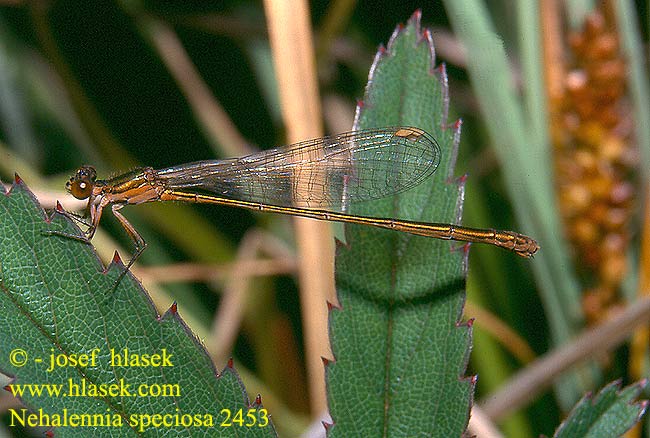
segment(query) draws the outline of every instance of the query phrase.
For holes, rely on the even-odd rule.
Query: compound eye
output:
[[[76,198],[81,200],[86,199],[91,195],[95,184],[96,176],[96,172],[94,168],[90,166],[84,166],[79,168],[66,184],[66,190]]]

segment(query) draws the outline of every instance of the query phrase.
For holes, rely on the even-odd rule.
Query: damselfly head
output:
[[[66,184],[66,190],[76,198],[81,200],[86,199],[91,195],[96,179],[96,172],[94,167],[90,166],[81,166]]]

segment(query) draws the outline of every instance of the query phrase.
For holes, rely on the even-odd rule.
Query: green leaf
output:
[[[338,246],[336,264],[337,293],[341,308],[330,313],[330,332],[335,361],[327,366],[330,411],[334,423],[329,432],[330,436],[407,437],[420,436],[443,437],[460,436],[466,428],[473,390],[473,379],[464,377],[470,346],[471,329],[459,321],[465,297],[466,252],[456,243],[350,224],[346,229],[346,243]],[[419,187],[391,198],[358,206],[353,211],[357,214],[399,218],[430,222],[458,222],[460,214],[464,179],[453,180],[460,124],[448,124],[447,81],[444,66],[436,69],[430,31],[420,32],[420,15],[417,11],[405,26],[397,28],[386,49],[380,48],[371,71],[365,96],[357,111],[356,129],[402,125],[419,127],[432,134],[441,146],[442,158],[436,173]]]
[[[99,432],[112,436],[275,436],[274,426],[258,427],[240,426],[235,416],[241,409],[244,423],[253,421],[245,415],[255,409],[258,417],[263,408],[257,401],[251,404],[241,381],[232,366],[218,374],[204,348],[177,314],[175,305],[162,316],[158,315],[148,296],[129,272],[116,284],[123,267],[118,258],[105,270],[91,246],[81,240],[54,234],[50,231],[80,236],[79,231],[62,213],[48,218],[19,179],[8,194],[0,194],[0,343],[0,371],[15,378],[7,388],[31,410],[10,409],[10,424],[20,425],[23,418],[33,420],[29,425],[55,425],[57,420],[67,417],[68,427],[55,427],[57,437],[89,437]],[[160,355],[156,360],[158,366],[118,366],[117,354],[124,358],[125,348],[129,354],[129,363],[136,358],[144,365],[145,355]],[[104,421],[107,426],[72,426],[73,415],[97,414],[92,421]],[[61,394],[30,394],[29,384],[51,384],[49,390],[56,391],[59,384]],[[168,396],[137,396],[137,390],[165,391]],[[224,409],[231,410],[230,427],[221,425],[228,413]],[[91,394],[92,390],[100,388],[115,392]],[[60,366],[51,367],[51,357],[58,358]],[[145,424],[149,421],[168,421],[157,426]],[[73,359],[83,359],[85,353],[88,363],[73,363]],[[205,426],[196,425],[199,418]]]
[[[613,382],[604,387],[595,398],[591,395],[584,396],[574,408],[567,419],[562,423],[553,437],[560,438],[566,437],[575,438],[587,437],[592,438],[602,437],[606,438],[619,437],[639,421],[647,406],[647,401],[633,402],[648,383],[645,380],[629,386],[619,391],[620,382]]]

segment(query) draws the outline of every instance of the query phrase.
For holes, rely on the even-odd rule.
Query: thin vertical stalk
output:
[[[643,51],[643,44],[640,38],[641,32],[638,25],[638,17],[633,6],[629,0],[620,0],[613,2],[616,8],[617,26],[620,32],[622,45],[629,68],[630,93],[634,107],[636,134],[641,154],[641,170],[643,180],[647,185],[650,181],[650,105],[649,74],[646,63],[648,53]]]
[[[307,5],[306,1],[266,0],[264,4],[266,12],[271,45],[279,88],[282,112],[287,130],[288,142],[294,142],[323,135],[312,35]],[[312,414],[318,415],[327,409],[324,372],[321,356],[331,356],[327,334],[327,311],[326,300],[334,301],[333,242],[329,224],[305,219],[295,219],[296,233],[300,255],[300,265],[299,272],[307,368],[310,390]]]

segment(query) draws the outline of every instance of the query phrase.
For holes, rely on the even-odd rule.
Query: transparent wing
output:
[[[408,127],[392,127],[351,132],[329,137],[323,137],[273,149],[234,159],[194,162],[157,171],[157,175],[168,189],[205,194],[239,200],[281,206],[299,206],[305,208],[346,211],[349,203],[381,198],[401,192],[418,185],[435,171],[440,161],[440,149],[434,138],[421,129]]]

